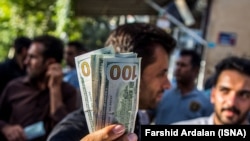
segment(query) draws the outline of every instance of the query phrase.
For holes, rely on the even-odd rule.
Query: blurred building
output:
[[[250,0],[213,0],[211,4],[210,11],[210,15],[208,21],[206,32],[206,40],[215,43],[215,47],[210,48],[206,48],[205,54],[206,64],[205,75],[205,79],[212,74],[214,70],[214,66],[218,61],[227,56],[234,55],[242,56],[246,57],[250,57],[250,20],[249,22],[250,16]]]
[[[250,17],[250,9],[248,9],[250,2],[249,0],[176,0],[128,0],[124,1],[110,0],[106,1],[100,0],[75,0],[73,8],[76,16],[112,16],[117,17],[110,20],[111,29],[114,28],[118,24],[130,22],[140,21],[154,23],[170,32],[178,41],[177,49],[171,57],[169,72],[169,78],[174,82],[173,73],[175,60],[180,48],[192,48],[194,49],[203,56],[203,60],[200,74],[197,80],[198,88],[202,89],[205,81],[213,72],[214,66],[218,61],[227,56],[232,55],[236,55],[250,57],[250,39],[248,39],[250,30],[250,25],[248,20]]]

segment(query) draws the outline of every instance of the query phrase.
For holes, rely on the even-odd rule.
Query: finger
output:
[[[58,70],[62,69],[61,65],[57,63],[53,63],[55,64],[51,64],[50,67],[49,65],[50,69],[54,70]]]
[[[137,141],[138,139],[137,135],[133,133],[129,133],[131,134],[128,134],[127,139],[130,141]]]
[[[20,126],[18,126],[17,129],[17,133],[19,141],[25,141],[26,140],[26,136],[22,127]]]
[[[47,71],[47,75],[59,77],[57,76],[63,76],[63,73],[61,67],[53,66],[54,67],[50,67]]]
[[[51,76],[52,72],[50,69],[48,71],[47,69],[46,76]]]
[[[128,133],[130,134],[125,134],[120,137],[117,139],[115,140],[118,141],[137,141],[138,139],[137,135],[133,133]]]
[[[7,140],[10,141],[14,141],[14,138],[12,134],[7,134],[9,135],[6,135]]]
[[[107,135],[102,137],[105,137],[102,139],[109,140],[114,140],[122,136],[125,132],[125,127],[122,125],[115,125],[108,127],[107,130],[103,130],[102,129],[103,135]]]
[[[16,130],[14,131],[9,135],[10,139],[10,141],[17,141],[18,137],[18,132]]]
[[[91,141],[89,140],[94,141],[111,141],[116,139],[123,135],[125,132],[125,127],[121,125],[110,125],[106,127],[92,133],[91,133],[83,138],[83,139],[80,140],[83,141]]]

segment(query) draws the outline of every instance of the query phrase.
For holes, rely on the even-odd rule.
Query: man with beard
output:
[[[113,46],[116,52],[122,52],[120,53],[131,52],[138,53],[138,57],[142,57],[141,68],[140,90],[139,95],[139,109],[150,109],[155,108],[162,96],[164,89],[170,88],[170,83],[167,77],[168,65],[169,58],[172,51],[175,47],[176,42],[173,37],[172,37],[163,30],[158,27],[157,26],[145,23],[130,23],[118,26],[115,30],[112,31],[106,42],[106,46]],[[68,116],[54,128],[47,141],[78,141],[82,138],[83,141],[106,141],[119,139],[120,140],[131,140],[129,141],[137,140],[137,136],[140,140],[140,117],[138,113],[134,132],[138,135],[132,134],[134,133],[125,134],[125,126],[118,124],[113,124],[92,133],[88,133],[86,121],[83,110],[79,109],[78,111],[74,112]]]
[[[236,57],[232,56],[224,59],[216,65],[216,70],[210,99],[214,106],[214,112],[210,116],[174,123],[175,124],[181,124],[186,125],[190,124],[195,125],[195,124],[212,125],[218,125],[249,124],[248,117],[250,109],[250,60],[243,58]]]
[[[35,38],[32,42],[27,55],[25,62],[27,72],[26,76],[17,78],[10,82],[4,90],[0,98],[0,135],[4,135],[4,138],[0,138],[1,141],[24,141],[28,140],[33,141],[44,141],[52,128],[65,116],[70,112],[76,109],[76,89],[72,86],[62,81],[63,75],[62,73],[61,62],[63,58],[63,42],[59,39],[53,36],[43,35]],[[26,127],[32,125],[34,125],[30,132],[27,132]],[[43,130],[36,132],[39,126],[34,126],[36,125],[42,125]],[[35,133],[37,138],[35,138]]]
[[[211,114],[213,110],[212,105],[209,100],[202,91],[199,91],[196,87],[195,81],[198,75],[200,66],[201,58],[199,54],[194,50],[190,50],[184,49],[180,51],[179,58],[177,59],[175,71],[174,73],[176,81],[176,86],[174,86],[170,89],[165,91],[162,99],[157,107],[156,111],[155,124],[169,124],[180,121],[185,120],[191,119],[204,116],[207,116]]]

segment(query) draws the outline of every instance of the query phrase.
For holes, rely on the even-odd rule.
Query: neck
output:
[[[23,58],[22,56],[18,55],[17,55],[13,58],[15,59],[17,63],[20,68],[20,69],[24,69]]]
[[[48,80],[44,79],[44,77],[39,77],[35,78],[30,78],[30,81],[34,86],[35,84],[35,88],[36,86],[39,90],[43,90],[47,88],[47,81]]]
[[[195,85],[194,83],[185,83],[187,84],[181,83],[179,83],[177,84],[179,89],[180,89],[182,95],[185,95],[190,92],[194,89]]]

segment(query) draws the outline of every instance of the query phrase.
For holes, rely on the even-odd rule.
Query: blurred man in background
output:
[[[210,115],[213,111],[212,105],[209,100],[205,95],[203,91],[198,90],[196,87],[196,79],[199,73],[201,58],[199,54],[194,50],[188,50],[184,49],[180,51],[179,57],[177,60],[174,74],[176,81],[176,86],[174,86],[170,89],[165,91],[163,97],[156,110],[155,124],[170,124],[174,122],[195,118]]]
[[[60,39],[53,36],[45,35],[34,38],[29,49],[25,62],[27,73],[27,75],[12,80],[5,88],[0,98],[0,133],[5,137],[0,139],[2,141],[23,141],[27,140],[36,141],[44,141],[54,126],[70,112],[76,109],[76,91],[74,87],[67,83],[62,81],[63,75],[62,73],[61,62],[63,58],[63,43]],[[35,123],[42,123],[41,127],[33,126],[33,130],[25,131],[26,127],[38,124]],[[35,134],[37,136],[31,139],[29,137],[34,135]],[[38,128],[40,132],[36,132]]]
[[[70,83],[72,85],[76,88],[79,89],[79,85],[77,75],[75,63],[75,57],[84,53],[88,52],[88,51],[82,43],[78,41],[72,41],[68,42],[65,48],[64,53],[64,57],[66,64],[66,66],[63,71],[64,75],[63,81]]]
[[[81,107],[82,106],[82,102],[80,92],[79,83],[76,68],[75,61],[75,57],[77,56],[85,53],[88,52],[88,51],[82,43],[78,41],[69,41],[65,47],[64,52],[64,57],[66,65],[63,69],[63,79],[66,83],[67,82],[76,88],[78,94],[77,95],[77,104],[76,102],[77,107]]]
[[[24,76],[26,73],[24,62],[24,60],[27,55],[27,51],[31,43],[31,39],[27,37],[21,36],[15,39],[13,44],[14,54],[13,58],[5,60],[5,61],[0,64],[0,73],[1,77],[0,86],[0,95],[5,87],[8,83],[11,80],[20,76]]]

